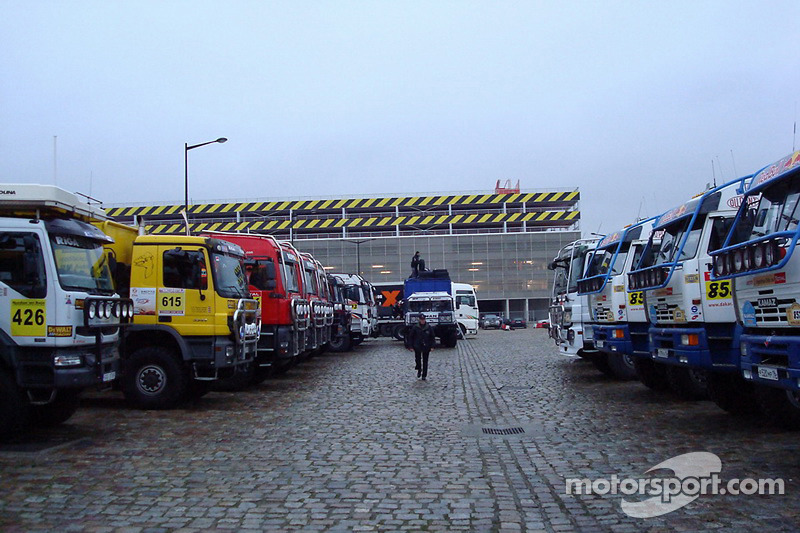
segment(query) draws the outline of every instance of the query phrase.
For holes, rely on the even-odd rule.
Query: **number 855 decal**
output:
[[[723,280],[721,281],[708,281],[705,283],[706,287],[706,296],[708,300],[721,299],[726,299],[731,298],[732,294],[731,289],[731,280]]]

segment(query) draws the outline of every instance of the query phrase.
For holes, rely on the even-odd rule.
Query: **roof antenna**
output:
[[[735,180],[737,176],[738,178],[738,173],[736,172],[735,161],[734,156],[732,148],[730,151],[731,155],[734,173],[734,178]]]
[[[641,213],[644,201],[644,196],[642,196],[642,197],[636,219],[637,222],[641,221]]]
[[[720,172],[721,178],[723,181],[724,182],[725,180],[724,175],[719,158],[718,154],[716,157],[717,162],[717,166],[720,168]]]
[[[713,158],[711,162],[712,164],[712,172],[714,188],[716,188],[716,183],[715,168]]]
[[[795,119],[794,117],[793,138],[793,144],[792,153],[796,152],[795,151],[796,130],[797,122],[796,118],[797,112],[797,103],[795,100],[795,107],[794,111]]]

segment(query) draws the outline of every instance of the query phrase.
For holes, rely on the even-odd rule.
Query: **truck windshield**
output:
[[[366,303],[361,295],[360,286],[356,285],[348,285],[343,288],[344,295],[347,299],[355,301],[362,304]]]
[[[785,231],[796,231],[800,214],[798,207],[800,200],[800,177],[795,177],[788,179],[781,179],[762,190],[760,201],[756,202],[747,197],[748,205],[747,211],[737,221],[731,244],[738,244],[774,233]]]
[[[214,282],[216,292],[221,296],[227,298],[249,298],[249,292],[242,258],[235,256],[214,252],[211,259],[213,268]]]
[[[295,262],[289,260],[284,257],[283,265],[285,288],[287,292],[299,292],[299,285],[297,271]]]
[[[659,250],[650,250],[654,253],[647,253],[642,259],[642,263],[639,268],[676,262],[692,258],[696,255],[702,232],[705,217],[698,216],[693,227],[689,230],[690,217],[685,217],[663,228],[663,232],[657,232],[662,235]],[[680,257],[676,255],[685,236],[686,242]]]
[[[439,301],[413,301],[409,302],[409,310],[412,312],[444,312],[453,310],[452,301],[446,300],[441,300]]]
[[[304,280],[307,293],[314,294],[319,294],[319,290],[315,274],[313,270],[304,269]]]
[[[614,261],[614,253],[617,251],[618,245],[612,245],[596,251],[586,271],[586,278],[599,275],[603,275],[609,272],[609,268],[612,276],[620,275],[623,270],[628,252],[630,249],[630,242],[623,242],[619,248],[619,253]]]
[[[50,239],[60,283],[65,290],[79,290],[97,294],[112,294],[114,290],[113,282],[106,255],[103,248],[103,243],[92,239],[75,235],[65,235],[51,234]]]
[[[471,295],[459,295],[455,298],[457,299],[457,304],[460,306],[464,305],[470,307],[475,307],[475,296]]]

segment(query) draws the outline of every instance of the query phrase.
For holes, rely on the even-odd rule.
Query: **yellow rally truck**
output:
[[[103,249],[112,240],[89,222],[108,218],[101,209],[60,188],[49,185],[19,184],[0,184],[0,438],[8,437],[30,427],[54,425],[66,421],[78,407],[80,390],[91,387],[109,387],[117,376],[120,361],[118,347],[122,327],[129,321],[133,311],[131,301],[117,294]]]
[[[122,370],[120,385],[126,399],[141,408],[150,409],[172,408],[189,399],[201,396],[208,391],[212,382],[245,370],[253,363],[260,334],[260,310],[257,300],[250,297],[243,265],[245,253],[238,245],[214,238],[177,235],[141,235],[139,229],[109,221],[97,225],[116,241],[106,247],[118,289],[132,298],[134,309],[133,323],[127,329],[121,346]]]

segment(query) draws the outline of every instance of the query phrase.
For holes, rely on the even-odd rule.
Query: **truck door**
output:
[[[203,247],[187,246],[176,247],[158,246],[162,264],[161,273],[162,279],[155,298],[157,321],[161,323],[167,323],[176,328],[181,335],[209,335],[209,325],[213,324],[214,308],[214,287],[209,281],[209,261],[206,251]]]

